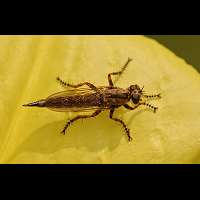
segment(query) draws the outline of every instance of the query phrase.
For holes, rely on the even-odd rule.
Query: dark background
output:
[[[176,55],[185,59],[187,63],[191,64],[192,65],[200,72],[200,35],[145,35],[156,40],[160,43],[167,47],[169,49],[173,51]]]

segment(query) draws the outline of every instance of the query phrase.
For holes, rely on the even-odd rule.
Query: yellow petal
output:
[[[152,40],[142,36],[0,36],[0,114],[1,118],[0,135],[0,163],[199,163],[200,141],[200,91],[200,77],[197,71],[163,46]],[[53,93],[63,90],[54,79],[59,76],[68,82],[77,83],[88,81],[96,85],[108,85],[107,74],[114,71],[118,71],[122,65],[126,62],[128,57],[133,59],[128,68],[115,85],[125,88],[132,84],[144,85],[144,90],[150,93],[162,93],[162,99],[150,102],[159,108],[156,114],[143,106],[131,112],[123,108],[118,109],[114,115],[119,118],[123,119],[131,131],[133,141],[129,144],[121,125],[109,119],[109,112],[106,111],[95,118],[78,121],[71,126],[65,136],[59,134],[69,117],[73,117],[74,113],[59,113],[41,108],[26,108],[21,105],[47,97]]]

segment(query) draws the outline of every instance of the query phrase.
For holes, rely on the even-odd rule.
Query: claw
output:
[[[129,136],[128,140],[130,143],[133,139],[131,136]]]
[[[60,133],[64,135],[65,135],[65,130],[67,129],[63,129]]]
[[[154,107],[154,112],[155,114],[158,109],[158,107]]]
[[[128,62],[130,62],[134,59],[128,57]]]

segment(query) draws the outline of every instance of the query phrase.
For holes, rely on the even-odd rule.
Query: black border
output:
[[[105,1],[98,2],[76,1],[54,2],[48,1],[50,2],[29,3],[31,4],[16,2],[6,4],[6,2],[2,2],[0,16],[1,20],[0,29],[0,34],[38,35],[55,34],[71,34],[75,35],[90,34],[138,34],[146,35],[155,34],[199,34],[199,7],[197,3],[193,2],[185,2],[183,1],[178,3],[169,1],[170,2],[134,1]]]
[[[193,177],[200,178],[200,166],[197,164],[138,164],[0,164],[0,177],[7,176],[24,176],[26,179],[26,176],[33,176],[37,175],[42,176],[60,176],[64,177],[83,176],[90,177],[88,176],[95,177],[114,177],[118,178],[123,177],[164,177]]]
[[[129,165],[117,165],[119,164],[111,165],[76,165],[72,164],[68,165],[55,165],[51,164],[45,165],[20,165],[22,164],[14,165],[5,164],[0,166],[1,193],[7,191],[5,195],[20,195],[20,196],[25,194],[26,198],[31,196],[36,198],[44,196],[45,199],[49,195],[51,198],[55,196],[58,199],[63,198],[70,199],[78,196],[81,198],[86,197],[99,198],[103,199],[107,197],[114,199],[115,197],[124,199],[128,197],[136,199],[137,197],[142,198],[144,197],[148,199],[152,197],[164,198],[168,197],[171,198],[178,194],[178,197],[182,196],[186,197],[187,194],[189,198],[197,192],[198,192],[199,185],[200,171],[199,165],[149,165],[145,164]]]
[[[188,2],[185,9],[182,1],[179,7],[174,4],[164,2],[159,5],[159,3],[147,2],[133,2],[132,4],[129,2],[111,2],[92,4],[92,3],[67,1],[67,3],[58,5],[49,3],[44,5],[32,4],[27,8],[16,6],[11,10],[2,9],[0,16],[1,17],[0,34],[23,35],[101,35],[131,35],[135,34],[148,35],[157,35],[166,34],[170,35],[183,34],[200,34],[199,28],[198,23],[199,25],[198,7],[191,7]]]
[[[192,24],[196,22],[191,22],[184,23],[184,21],[173,19],[169,20],[163,18],[162,21],[155,19],[144,19],[142,18],[135,21],[130,21],[131,18],[127,19],[99,19],[100,18],[95,19],[95,22],[88,18],[80,19],[82,18],[76,19],[63,21],[63,20],[58,21],[49,19],[28,20],[29,22],[21,20],[22,21],[17,22],[14,20],[9,20],[1,23],[0,35],[182,35],[199,35],[200,33],[199,26]]]
[[[189,10],[183,10],[182,4],[178,9],[172,9],[174,5],[169,5],[172,7],[167,12],[157,7],[153,9],[146,4],[142,7],[127,4],[123,7],[116,9],[116,5],[111,7],[103,4],[104,9],[96,7],[96,9],[81,7],[78,8],[71,4],[59,9],[51,9],[48,14],[43,11],[48,11],[49,7],[43,7],[41,10],[37,9],[25,9],[26,13],[20,13],[21,11],[15,8],[17,12],[10,10],[0,16],[2,20],[1,25],[0,34],[13,35],[100,35],[132,35],[136,34],[149,35],[156,35],[200,34],[199,27],[198,13],[193,10],[192,16]],[[64,186],[73,182],[78,183],[77,177],[82,184],[90,180],[103,180],[105,184],[108,178],[115,180],[122,179],[134,179],[136,184],[149,183],[149,188],[154,183],[160,184],[162,180],[168,180],[170,184],[174,184],[174,178],[181,184],[193,183],[193,179],[199,180],[200,176],[200,169],[199,165],[14,165],[2,164],[0,167],[0,174],[1,182],[7,181],[9,183],[13,183],[13,179],[17,185],[20,181],[25,184],[34,178],[36,184],[45,182],[53,185]],[[62,183],[58,182],[58,179],[63,179]],[[116,180],[116,184],[121,184]],[[178,13],[181,9],[182,14]],[[128,185],[127,181],[123,184]],[[167,5],[161,5],[164,7]],[[145,7],[147,9],[141,9]]]

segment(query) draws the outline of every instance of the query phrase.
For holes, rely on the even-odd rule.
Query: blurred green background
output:
[[[171,50],[178,56],[183,58],[187,61],[186,62],[192,65],[200,72],[200,35],[145,35],[151,38],[156,39],[157,41],[165,46]]]

